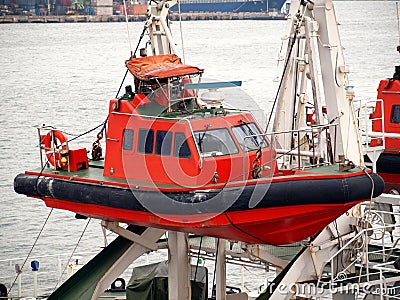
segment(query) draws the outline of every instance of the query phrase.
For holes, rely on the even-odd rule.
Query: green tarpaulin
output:
[[[126,300],[168,300],[168,264],[166,261],[159,263],[137,267],[133,269],[131,279],[130,279],[126,289]],[[196,271],[196,266],[191,266],[191,282],[192,300],[207,300],[207,293],[208,289],[207,284],[208,281],[207,276],[207,269],[204,267],[198,266]],[[196,278],[194,278],[195,274],[196,272]]]

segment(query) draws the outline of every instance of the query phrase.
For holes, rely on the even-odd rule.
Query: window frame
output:
[[[173,135],[171,131],[165,130],[157,130],[155,136],[155,154],[159,156],[170,156],[172,152],[172,147]],[[159,133],[161,133],[162,132],[166,134],[162,137],[162,140],[160,145],[159,143]],[[169,147],[165,148],[165,144],[164,143],[166,140],[167,138],[167,143],[169,143]],[[164,153],[163,150],[165,151],[166,148],[168,151],[168,153]]]
[[[400,105],[392,105],[391,113],[390,118],[390,122],[393,124],[399,124],[400,126]]]
[[[138,142],[137,149],[138,153],[151,155],[152,154],[154,153],[154,130],[152,129],[139,128],[138,138]],[[151,139],[151,152],[148,152],[147,148],[149,139]],[[144,132],[147,134],[143,135],[143,133]],[[144,139],[144,143],[142,143],[143,141],[143,137]],[[151,131],[151,135],[150,133]]]
[[[212,157],[218,157],[237,154],[240,152],[231,133],[228,129],[229,128],[214,128],[216,129],[202,130],[194,131],[193,136],[194,134],[194,140],[198,147],[200,155],[205,158]],[[225,153],[217,155],[213,154],[213,153],[218,151],[213,151],[203,152],[198,142],[197,138],[199,133],[202,134],[209,134],[210,132],[214,132],[217,131],[224,131],[230,139],[232,143],[230,146],[235,148],[234,151],[230,151],[233,150],[229,148],[228,145],[224,144],[224,145],[228,151],[229,152]],[[215,135],[212,137],[219,139],[219,137]],[[210,155],[208,155],[209,152]]]
[[[174,132],[173,139],[173,155],[175,158],[179,158],[190,159],[192,156],[192,151],[189,145],[189,141],[188,143],[189,138],[186,136],[184,132],[183,132],[177,131],[179,132]],[[185,144],[189,153],[189,155],[187,156],[181,156],[181,149],[184,144]],[[177,135],[182,135],[184,138],[183,142],[179,145],[179,149],[177,149]]]
[[[242,151],[247,152],[255,151],[259,149],[260,147],[260,146],[257,146],[256,145],[254,141],[253,140],[253,145],[257,147],[249,147],[245,144],[245,140],[241,141],[240,142],[239,137],[241,137],[236,134],[236,129],[241,128],[247,128],[248,125],[252,131],[256,130],[258,132],[254,132],[254,135],[258,136],[257,143],[259,138],[264,140],[264,146],[261,146],[261,149],[268,148],[270,145],[268,141],[265,136],[261,132],[255,122],[250,122],[248,123],[244,123],[237,125],[231,127],[232,132],[237,142],[242,150]],[[242,133],[245,133],[244,137],[248,136],[251,134],[246,134],[246,132],[242,130]],[[251,126],[255,126],[252,129]]]
[[[125,128],[123,130],[122,148],[123,150],[128,151],[132,151],[134,148],[134,131],[133,129]],[[127,133],[131,133],[132,134],[128,136]],[[125,147],[128,145],[130,147]],[[130,142],[129,144],[127,143]],[[129,141],[128,139],[129,137]]]

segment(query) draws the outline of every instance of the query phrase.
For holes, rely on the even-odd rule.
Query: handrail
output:
[[[358,119],[364,118],[364,127],[365,133],[364,135],[361,131],[361,135],[366,137],[368,139],[368,137],[376,137],[372,135],[371,135],[373,131],[371,126],[371,134],[369,131],[369,126],[370,122],[375,121],[381,121],[382,125],[380,134],[382,134],[383,139],[383,143],[379,148],[385,149],[385,123],[384,104],[382,99],[371,99],[373,100],[360,101],[360,112],[362,109],[363,113],[363,116],[359,115]],[[371,108],[375,108],[376,110],[377,105],[380,105],[381,111],[381,117],[373,118],[368,117],[368,109]],[[369,145],[369,141],[367,140],[366,141],[367,145]],[[374,104],[373,106],[369,106],[368,104]],[[375,136],[378,137],[382,137],[380,136]],[[371,147],[374,148],[378,148],[376,147]]]
[[[330,124],[316,125],[314,126],[297,129],[280,131],[276,131],[258,134],[248,135],[244,136],[244,140],[252,138],[262,137],[265,138],[269,138],[270,141],[272,141],[272,136],[278,135],[280,134],[297,133],[298,143],[297,147],[291,149],[280,149],[276,149],[276,152],[285,155],[297,155],[299,163],[297,168],[301,168],[300,163],[300,157],[311,157],[315,158],[322,154],[321,150],[316,153],[315,148],[314,139],[312,138],[313,147],[313,151],[305,151],[300,149],[300,133],[311,133],[312,136],[315,133],[321,132],[331,127],[336,127],[339,123],[332,123]],[[292,152],[296,151],[296,153]],[[297,152],[296,149],[297,148]]]
[[[342,252],[344,251],[347,246],[348,246],[356,240],[363,234],[368,233],[366,232],[371,231],[379,229],[384,229],[388,227],[388,226],[393,227],[400,227],[400,223],[399,225],[391,225],[381,226],[377,226],[373,228],[367,228],[363,229],[359,232],[351,239],[344,245],[342,246],[340,250],[333,255],[328,259],[325,261],[327,262],[332,260]]]
[[[396,229],[400,228],[400,224],[387,224],[380,226],[374,226],[370,228],[366,228],[362,229],[350,239],[336,252],[326,260],[323,262],[332,264],[334,259],[336,258],[345,251],[348,250],[350,245],[351,245],[361,237],[365,235],[365,239],[363,247],[365,247],[366,255],[364,263],[368,272],[364,275],[368,277],[371,273],[368,271],[370,268],[381,271],[392,271],[400,272],[400,270],[396,270],[385,267],[393,262],[394,261],[388,262],[388,259],[391,255],[393,251],[388,252],[390,253],[385,253],[385,246],[386,245],[382,244],[382,249],[375,251],[368,251],[370,243],[367,243],[368,236],[368,232],[379,230],[383,230],[384,232],[389,228],[394,231]],[[375,253],[379,253],[382,257],[383,262],[379,263],[371,264],[368,255]],[[378,210],[373,210],[377,213],[384,214],[397,214],[395,213]],[[357,259],[350,264],[341,272],[346,272],[346,270],[356,263],[357,263]],[[395,248],[400,239],[397,239],[395,243],[391,246]],[[332,272],[331,277],[332,282],[336,280]],[[320,246],[311,244],[310,247],[318,247]],[[386,237],[382,236],[382,240]],[[341,237],[337,237],[338,240]]]
[[[303,132],[301,131],[308,132],[314,132],[313,128],[314,129],[326,129],[333,126],[334,127],[338,126],[339,124],[335,122],[336,123],[325,124],[317,125],[313,125],[309,127],[305,127],[300,129],[287,130],[283,131],[276,131],[264,133],[263,135],[281,134],[286,133]]]

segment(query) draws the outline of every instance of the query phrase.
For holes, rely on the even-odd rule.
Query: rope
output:
[[[267,132],[272,116],[279,94],[279,92],[283,83],[284,76],[281,76],[276,95],[273,104],[266,127],[266,132]],[[302,20],[299,20],[298,24],[297,24],[295,29],[293,38],[291,39],[291,43],[287,57],[289,58],[290,57],[297,38],[298,31],[302,23]],[[284,66],[283,73],[282,73],[283,75],[286,71],[290,60],[288,59],[287,59]],[[303,13],[301,14],[302,18],[303,19],[306,8],[306,6],[305,5]],[[298,13],[299,15],[300,13],[300,8],[299,6]]]
[[[263,240],[259,238],[254,235],[250,234],[250,233],[245,231],[239,227],[234,223],[231,220],[226,211],[223,212],[225,216],[228,220],[231,225],[239,231],[243,233],[248,236],[252,237],[252,238],[257,240],[261,243],[259,244],[264,244],[267,243]]]
[[[41,177],[44,170],[49,161],[49,160],[53,155],[53,153],[51,153],[50,157],[47,158],[45,163],[44,163],[42,168],[39,173],[36,179],[35,184],[36,192],[37,192],[39,196],[41,196],[39,192],[38,185],[39,178]]]
[[[374,187],[375,189],[374,182],[374,181],[371,176],[367,171],[367,168],[363,167],[360,168],[364,171],[364,172],[370,179],[372,183],[371,192],[370,200],[369,201],[368,210],[371,211],[372,207],[372,200],[374,192]]]
[[[139,38],[139,40],[137,44],[134,52],[132,52],[132,47],[131,50],[131,58],[134,57],[136,57],[136,53],[140,45],[142,39],[143,39],[145,32],[147,28],[146,24]],[[117,98],[122,88],[124,82],[128,73],[129,69],[127,68],[116,95],[115,97]],[[129,29],[128,31],[128,36],[129,34]],[[125,0],[124,1],[124,6],[125,4]],[[125,10],[126,12],[126,8],[125,6]]]
[[[183,34],[182,26],[182,22],[181,9],[180,0],[176,1],[178,2],[178,10],[179,18],[180,30],[181,40],[182,48],[183,62],[185,65],[185,54]]]
[[[399,41],[399,46],[400,44],[400,25],[399,10],[399,6],[397,0],[396,3],[396,13],[398,25],[398,29]]]
[[[195,271],[194,280],[198,279],[197,278],[197,273],[199,262],[201,248],[202,244],[203,236],[201,236],[200,241],[198,253],[197,258],[196,268]]]
[[[294,130],[296,126],[297,126],[297,128],[301,121],[299,116],[299,112],[296,116],[296,105],[293,105],[292,112],[293,119],[292,122],[292,128],[290,129]],[[297,92],[298,88],[298,76],[295,76],[294,79],[294,86],[293,99],[293,103],[296,103]],[[295,55],[297,57],[299,57],[300,49],[300,43],[297,43],[297,47]],[[291,137],[292,142],[295,138],[294,134],[296,133],[293,131],[292,130]],[[290,158],[290,163],[292,163],[294,158],[292,155]],[[296,70],[298,66],[298,62],[296,60],[295,65]]]
[[[75,252],[84,234],[85,233],[88,226],[91,220],[91,218],[89,218],[82,232],[80,237],[79,237],[78,241],[75,246],[65,266],[63,271],[58,280],[55,287],[54,286],[53,292],[55,291],[58,285],[62,279],[63,276],[71,259]]]
[[[212,290],[214,290],[216,275],[216,270],[217,262],[218,252],[220,239],[218,237],[217,241],[215,261],[214,270],[213,279]]]
[[[127,1],[123,0],[124,9],[125,13],[125,21],[127,29],[128,40],[130,48],[131,58],[133,54],[132,50],[132,46],[130,34],[129,29],[129,25],[127,13],[126,2]]]
[[[266,127],[266,130],[264,131],[267,131],[276,105],[278,98],[280,89],[281,89],[283,83],[284,77],[285,76],[281,76],[281,77],[273,104]],[[290,45],[288,57],[290,57],[291,54],[297,37],[297,31],[295,31],[294,36],[291,40],[291,45]],[[283,75],[286,71],[290,60],[288,59],[287,59],[284,66],[283,73],[282,73]]]
[[[105,126],[108,120],[108,116],[105,121],[93,128],[83,133],[76,136],[75,137],[68,140],[66,141],[70,142],[83,136],[97,129],[102,126]]]
[[[121,90],[124,82],[128,73],[129,69],[127,68],[124,76],[121,83],[119,88],[115,97],[117,98],[119,93],[120,93]]]
[[[23,269],[33,250],[38,240],[44,229],[44,228],[48,221],[53,211],[53,209],[52,207],[43,225],[30,250],[27,256],[20,269],[21,273]],[[15,278],[10,288],[8,293],[10,293],[13,287],[14,286],[16,281],[20,275],[20,273],[18,273],[18,274]]]

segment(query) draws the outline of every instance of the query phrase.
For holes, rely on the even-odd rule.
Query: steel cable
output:
[[[43,225],[30,250],[18,273],[10,287],[9,291],[8,293],[10,294],[12,289],[15,284],[15,283],[22,272],[23,269],[33,250],[44,229],[44,228],[48,221],[53,211],[53,209],[52,207]]]

